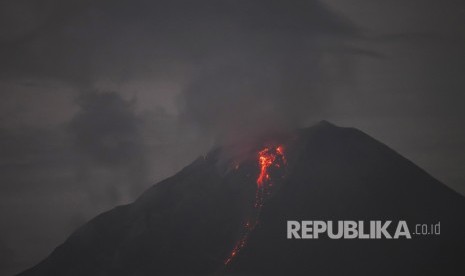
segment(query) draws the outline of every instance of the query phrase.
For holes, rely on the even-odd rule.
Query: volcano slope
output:
[[[274,136],[259,141],[239,157],[229,153],[225,148],[219,148],[198,159],[175,175],[153,186],[132,204],[120,206],[93,219],[75,232],[46,259],[34,267],[20,274],[24,276],[55,275],[320,275],[465,275],[465,198],[436,180],[421,169],[386,146],[356,129],[338,127],[326,122],[321,122],[315,126],[283,135]],[[417,223],[433,224],[440,222],[442,232],[436,236],[420,236],[412,235],[412,239],[329,239],[322,236],[318,239],[287,239],[287,220],[346,220],[363,221],[378,220],[407,221],[409,228]],[[280,165],[272,164],[265,173],[268,177],[270,190],[266,192],[262,206],[257,211],[257,178],[262,172],[257,156],[264,146],[279,145],[284,149],[285,160]],[[244,226],[249,222],[255,226]]]

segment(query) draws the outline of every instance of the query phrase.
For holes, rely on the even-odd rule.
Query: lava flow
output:
[[[228,257],[223,263],[227,266],[238,254],[241,249],[245,247],[250,234],[258,223],[260,213],[267,196],[271,195],[271,189],[273,185],[273,181],[270,170],[272,168],[280,168],[287,163],[284,154],[284,150],[282,146],[277,146],[275,147],[266,147],[258,152],[258,164],[260,168],[260,172],[256,180],[256,194],[254,202],[254,210],[251,218],[244,223],[243,230],[241,237],[235,245]]]
[[[258,162],[260,166],[260,173],[256,181],[257,185],[256,191],[256,195],[254,207],[257,208],[261,208],[267,195],[271,194],[271,188],[273,185],[270,175],[270,168],[274,166],[274,167],[279,168],[285,164],[285,160],[283,148],[282,146],[278,146],[275,148],[270,148],[266,147],[258,153]]]

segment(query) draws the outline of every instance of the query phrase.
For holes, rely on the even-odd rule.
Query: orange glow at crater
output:
[[[256,181],[257,185],[256,193],[256,197],[254,206],[257,208],[261,208],[265,200],[266,195],[270,194],[272,185],[273,187],[273,182],[270,176],[270,170],[272,167],[279,168],[286,163],[284,155],[284,150],[283,146],[278,146],[276,147],[266,147],[258,152],[258,163],[260,167],[260,173]]]
[[[279,146],[273,149],[266,147],[258,153],[258,160],[261,170],[256,182],[257,182],[258,187],[261,187],[265,181],[269,181],[270,179],[269,169],[271,166],[280,167],[280,163],[285,163],[283,146]]]
[[[256,194],[254,202],[254,211],[251,219],[247,220],[243,227],[241,238],[237,242],[227,258],[223,263],[227,266],[238,254],[245,246],[250,234],[255,228],[258,223],[260,213],[267,196],[271,195],[271,188],[273,185],[272,173],[271,169],[274,167],[279,169],[287,163],[284,154],[284,149],[282,145],[274,147],[266,147],[259,151],[257,157],[260,170],[259,174],[256,180],[257,187],[256,188]],[[239,167],[237,164],[236,171]]]

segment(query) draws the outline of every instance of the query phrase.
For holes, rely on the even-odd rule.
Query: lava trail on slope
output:
[[[242,231],[241,238],[236,243],[231,252],[224,262],[226,266],[231,263],[231,262],[246,245],[251,232],[253,231],[258,223],[261,210],[266,200],[271,194],[274,181],[270,170],[274,168],[278,169],[283,167],[286,163],[283,146],[279,145],[280,146],[266,147],[258,152],[258,163],[260,170],[260,172],[256,180],[256,193],[253,206],[254,208],[252,214],[249,219],[245,220]]]

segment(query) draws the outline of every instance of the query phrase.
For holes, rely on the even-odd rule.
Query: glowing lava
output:
[[[255,204],[255,208],[261,208],[267,195],[271,194],[271,188],[273,185],[270,175],[270,168],[274,167],[279,168],[284,165],[286,161],[284,155],[284,151],[282,146],[278,146],[273,148],[266,147],[258,153],[258,161],[260,168],[260,173],[256,181],[257,185],[256,194]]]
[[[260,213],[267,196],[271,195],[271,189],[273,185],[271,168],[280,168],[287,163],[284,154],[284,150],[282,146],[277,146],[275,147],[266,147],[258,152],[258,164],[260,168],[260,172],[256,180],[257,187],[256,188],[256,194],[254,204],[254,210],[251,218],[244,223],[243,230],[241,237],[236,243],[228,257],[224,262],[226,266],[237,256],[241,249],[245,247],[249,236],[258,223]]]

